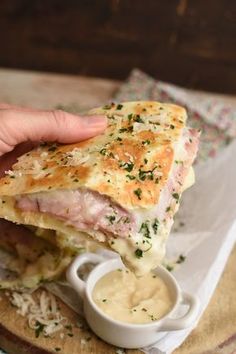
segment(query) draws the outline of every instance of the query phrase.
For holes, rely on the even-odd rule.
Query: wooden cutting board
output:
[[[4,294],[0,292],[1,299],[0,302],[0,347],[8,352],[8,354],[47,354],[51,353],[68,354],[87,354],[91,353],[98,354],[113,354],[117,353],[118,348],[112,346],[102,341],[88,329],[81,329],[78,325],[78,315],[58,299],[61,314],[66,317],[68,321],[67,323],[73,327],[69,330],[65,329],[64,328],[62,332],[55,334],[54,338],[44,337],[41,333],[37,339],[34,330],[30,329],[26,318],[16,313],[17,308],[11,305],[9,299]],[[130,354],[140,354],[140,350],[126,350],[125,353]],[[59,336],[63,331],[64,337],[62,338]]]

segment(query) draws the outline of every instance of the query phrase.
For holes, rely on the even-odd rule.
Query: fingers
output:
[[[28,111],[17,109],[0,109],[0,154],[13,150],[14,147],[20,143],[27,141],[57,141],[63,143],[72,143],[87,139],[103,132],[106,127],[107,122],[105,116],[78,116],[61,111]]]

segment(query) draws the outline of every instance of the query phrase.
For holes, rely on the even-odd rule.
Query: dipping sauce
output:
[[[94,301],[103,312],[113,319],[128,323],[139,324],[148,323],[159,319],[169,312],[172,307],[173,303],[170,292],[165,283],[160,277],[151,272],[142,277],[136,277],[135,274],[127,269],[118,269],[104,275],[95,285],[92,296]]]

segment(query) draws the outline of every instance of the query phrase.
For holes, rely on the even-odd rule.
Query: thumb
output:
[[[0,156],[3,154],[13,150],[15,146],[22,142],[29,141],[37,142],[38,141],[55,141],[63,143],[72,143],[87,139],[101,133],[106,127],[107,121],[105,116],[78,116],[61,111],[31,111],[12,109],[4,109],[0,111]]]

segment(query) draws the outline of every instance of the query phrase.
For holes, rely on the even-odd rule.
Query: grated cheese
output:
[[[66,165],[69,166],[75,166],[86,162],[89,158],[89,154],[86,155],[82,154],[81,149],[77,148],[74,148],[73,150],[64,154],[63,157],[64,157],[66,161]]]
[[[59,311],[55,296],[48,292],[42,291],[41,293],[36,295],[36,298],[33,298],[32,294],[26,293],[20,293],[14,292],[10,295],[10,302],[18,308],[17,313],[24,317],[28,317],[28,324],[31,329],[37,330],[39,324],[43,326],[42,332],[46,338],[47,337],[63,329],[63,321],[67,319],[61,315]]]

